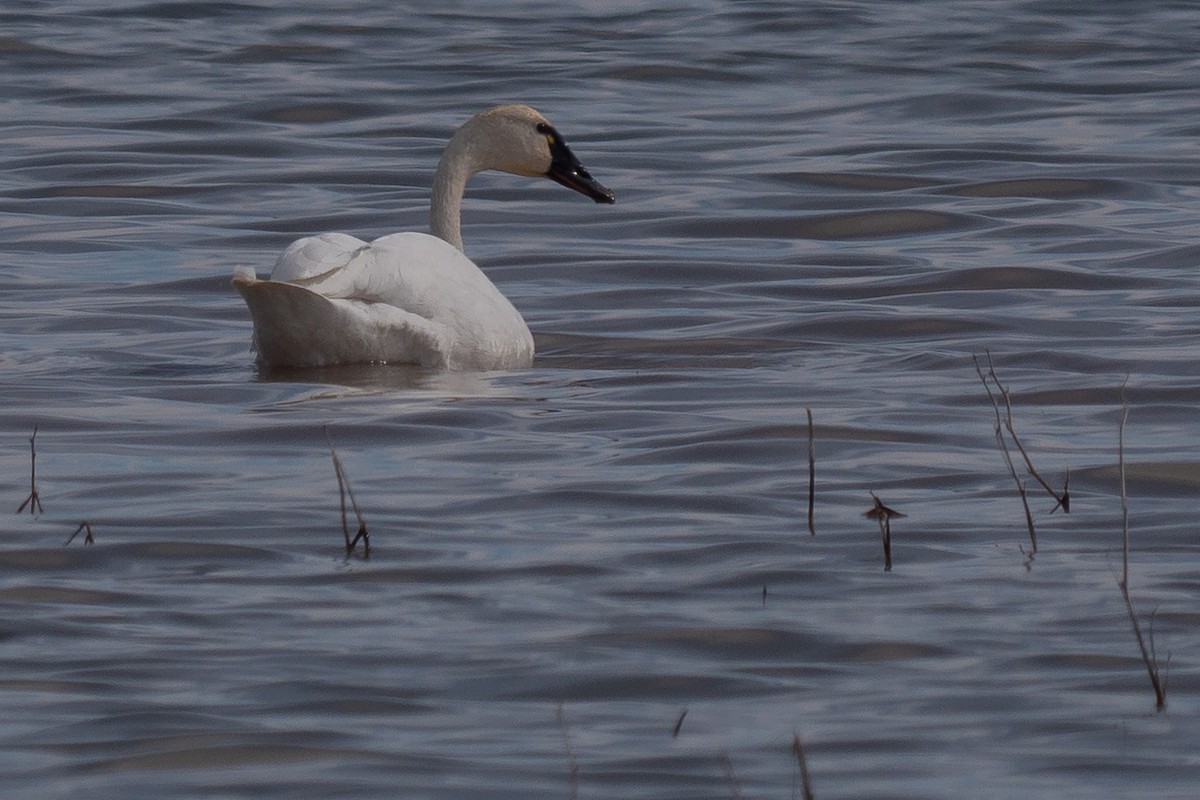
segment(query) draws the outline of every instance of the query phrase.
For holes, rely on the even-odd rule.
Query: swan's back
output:
[[[341,363],[388,362],[448,369],[513,369],[530,365],[534,349],[532,337],[521,315],[494,285],[465,255],[437,237],[410,232],[389,235],[370,243],[344,234],[325,234],[296,241],[280,257],[269,281],[234,280],[253,315],[259,361],[269,366],[319,366]]]

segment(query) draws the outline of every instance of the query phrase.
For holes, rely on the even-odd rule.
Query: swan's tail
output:
[[[314,367],[342,364],[380,362],[417,364],[432,367],[444,367],[445,346],[438,326],[406,312],[378,303],[328,298],[307,288],[284,282],[256,279],[252,270],[238,269],[232,282],[249,307],[254,327],[254,344],[259,365],[265,367]]]

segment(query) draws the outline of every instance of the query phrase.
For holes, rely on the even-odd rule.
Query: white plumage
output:
[[[250,308],[259,365],[304,367],[374,362],[399,363],[454,370],[516,369],[530,365],[534,352],[533,338],[522,316],[477,266],[463,254],[459,230],[462,193],[471,175],[488,168],[524,175],[543,175],[602,202],[613,203],[612,193],[590,177],[543,116],[527,106],[498,106],[478,114],[460,128],[448,145],[435,175],[429,234],[411,232],[388,235],[369,243],[345,234],[329,233],[297,240],[281,254],[268,280],[259,280],[249,268],[238,269],[232,282]]]

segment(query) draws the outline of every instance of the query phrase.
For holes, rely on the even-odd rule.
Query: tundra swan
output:
[[[446,146],[433,179],[429,234],[410,232],[390,234],[369,243],[343,233],[328,233],[300,239],[288,247],[278,259],[268,280],[259,280],[250,268],[238,268],[232,283],[248,305],[252,317],[258,364],[264,367],[305,367],[374,362],[411,364],[449,370],[519,369],[532,363],[535,343],[523,317],[463,251],[459,222],[463,193],[470,176],[489,168],[529,177],[544,176],[602,203],[614,203],[614,194],[590,176],[549,121],[537,111],[525,105],[500,105],[481,112],[461,126]]]

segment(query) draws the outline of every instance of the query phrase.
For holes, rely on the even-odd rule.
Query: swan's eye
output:
[[[545,137],[548,144],[552,147],[554,147],[558,138],[557,133],[553,127],[548,124],[540,121],[536,126],[537,132]]]

